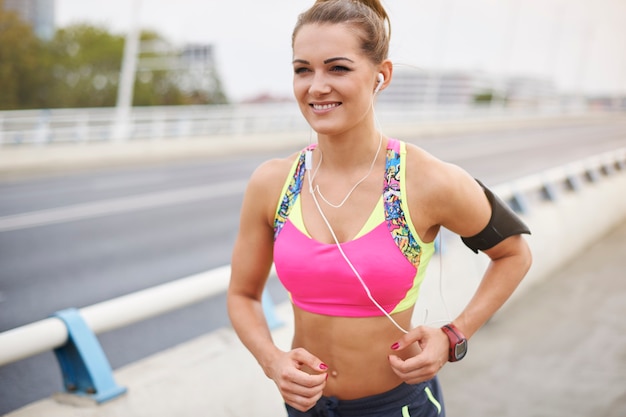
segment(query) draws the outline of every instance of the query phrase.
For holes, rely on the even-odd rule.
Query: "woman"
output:
[[[228,296],[228,312],[238,336],[277,386],[285,402],[289,416],[372,416],[425,416],[445,414],[436,375],[446,362],[462,359],[467,349],[467,341],[507,300],[530,267],[530,252],[521,234],[529,231],[503,203],[460,168],[443,162],[419,148],[385,136],[376,126],[373,103],[376,94],[390,84],[393,67],[387,56],[389,44],[389,18],[378,0],[319,0],[299,17],[292,39],[295,97],[306,120],[317,134],[317,143],[286,159],[271,160],[261,165],[252,175],[242,205],[240,228],[232,258],[232,273]],[[411,317],[421,281],[434,248],[433,242],[442,225],[463,237],[466,244],[475,251],[483,250],[492,260],[475,295],[460,315],[444,328],[421,326],[411,328]],[[274,345],[262,311],[262,294],[272,263],[291,297],[294,315],[293,349],[285,353]]]

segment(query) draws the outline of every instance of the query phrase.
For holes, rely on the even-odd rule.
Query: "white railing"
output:
[[[295,103],[278,103],[192,106],[136,107],[131,110],[130,114],[121,119],[115,108],[51,109],[0,112],[0,146],[12,146],[28,144],[80,143],[119,140],[151,140],[207,137],[256,133],[269,133],[308,130],[307,125]],[[377,105],[378,118],[384,123],[414,123],[421,120],[435,121],[454,118],[459,119],[513,117],[518,115],[535,117],[579,113],[586,110],[578,103],[562,103],[550,102],[520,107],[482,106],[463,104],[433,106],[420,104],[400,104],[387,101]]]
[[[122,121],[118,120],[115,108],[62,109],[15,111],[0,112],[0,144],[4,145],[65,143],[70,142],[78,143],[113,140],[121,122],[125,124],[122,130],[125,134],[124,140],[178,138],[257,132],[298,130],[303,127],[303,121],[297,112],[297,106],[290,104],[271,104],[273,105],[200,106],[143,107],[133,108],[128,118]]]
[[[222,267],[199,274],[177,280],[80,309],[80,313],[95,335],[130,325],[201,301],[224,292],[228,284],[230,267]],[[63,346],[67,340],[68,334],[67,328],[60,319],[52,317],[0,333],[0,366],[17,361]]]

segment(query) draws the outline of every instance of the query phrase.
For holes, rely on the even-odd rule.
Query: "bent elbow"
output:
[[[529,271],[532,265],[533,261],[533,255],[529,245],[526,240],[522,238],[521,240],[519,257],[521,261],[521,266],[519,267],[523,270],[524,276]]]

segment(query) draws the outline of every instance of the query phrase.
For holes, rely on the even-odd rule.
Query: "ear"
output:
[[[387,88],[387,87],[391,81],[393,73],[393,66],[392,62],[388,59],[384,61],[379,65],[379,73],[383,74],[384,80],[382,84],[379,89],[380,90]]]
[[[377,94],[380,90],[382,87],[385,80],[384,76],[382,73],[378,73],[377,78],[377,82],[376,87],[374,90],[374,94]]]

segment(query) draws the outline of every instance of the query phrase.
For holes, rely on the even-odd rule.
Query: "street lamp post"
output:
[[[124,53],[120,73],[116,106],[116,115],[113,132],[113,141],[123,141],[129,138],[130,111],[132,107],[134,83],[137,65],[137,58],[139,46],[140,31],[139,28],[139,19],[141,4],[141,0],[132,0],[131,7],[131,17],[128,30],[125,38]]]

